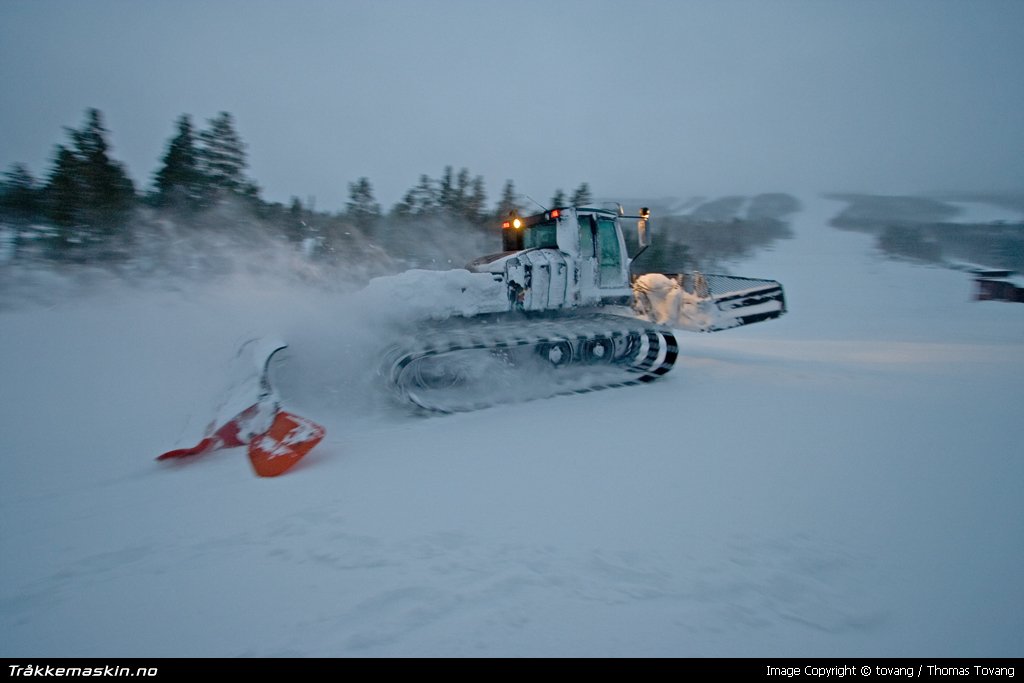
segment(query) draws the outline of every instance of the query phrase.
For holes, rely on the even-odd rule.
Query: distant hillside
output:
[[[871,234],[876,237],[876,247],[890,257],[946,265],[964,262],[1017,271],[1024,271],[1024,220],[1012,221],[967,222],[957,218],[962,210],[950,202],[977,202],[1019,211],[1024,215],[1024,198],[1013,195],[994,195],[948,194],[942,199],[934,197],[869,195],[865,194],[833,194],[828,197],[847,202],[847,207],[830,222],[834,227]]]
[[[782,193],[767,193],[754,196],[730,195],[716,198],[694,197],[689,199],[629,200],[628,206],[649,206],[652,212],[651,223],[654,244],[641,256],[637,271],[676,272],[695,269],[706,271],[716,270],[728,272],[730,263],[749,256],[757,250],[769,246],[779,239],[787,239],[793,236],[789,223],[791,216],[801,209],[800,202],[793,196]],[[635,250],[635,235],[626,231],[631,251]]]

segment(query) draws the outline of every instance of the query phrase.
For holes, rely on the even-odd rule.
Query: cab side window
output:
[[[621,278],[621,256],[618,236],[614,220],[602,218],[597,220],[598,230],[599,258],[602,284],[606,285],[614,283]]]
[[[581,258],[593,258],[597,256],[594,249],[594,229],[592,225],[592,217],[588,215],[578,217],[580,248],[580,252]]]

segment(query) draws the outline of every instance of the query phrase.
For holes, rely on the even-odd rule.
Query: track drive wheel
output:
[[[551,342],[545,342],[538,345],[536,350],[538,355],[549,362],[552,366],[559,367],[567,365],[571,363],[573,359],[573,353],[571,344],[566,340]]]
[[[599,336],[587,340],[582,343],[580,350],[581,360],[586,363],[610,363],[614,359],[615,353],[615,345],[612,338],[604,336]]]

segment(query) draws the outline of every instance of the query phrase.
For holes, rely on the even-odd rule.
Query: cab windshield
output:
[[[527,249],[534,248],[557,248],[557,236],[556,221],[550,221],[531,226],[524,231],[523,240],[523,248]]]

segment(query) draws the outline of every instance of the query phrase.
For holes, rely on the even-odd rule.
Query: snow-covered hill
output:
[[[867,236],[826,227],[843,204],[807,195],[790,239],[734,268],[736,274],[776,278],[786,286],[790,313],[776,321],[710,335],[681,334],[682,356],[673,373],[652,385],[506,406],[462,415],[422,418],[395,407],[375,391],[366,353],[388,326],[387,291],[347,294],[246,276],[172,291],[111,284],[51,306],[0,311],[0,442],[5,457],[0,499],[0,656],[1020,656],[1024,651],[1024,502],[1024,435],[1019,416],[1024,374],[1024,305],[971,301],[972,284],[964,273],[878,259]],[[289,339],[290,405],[328,427],[326,440],[283,478],[257,479],[240,448],[167,465],[152,458],[204,424],[223,364],[239,340],[272,327]]]

